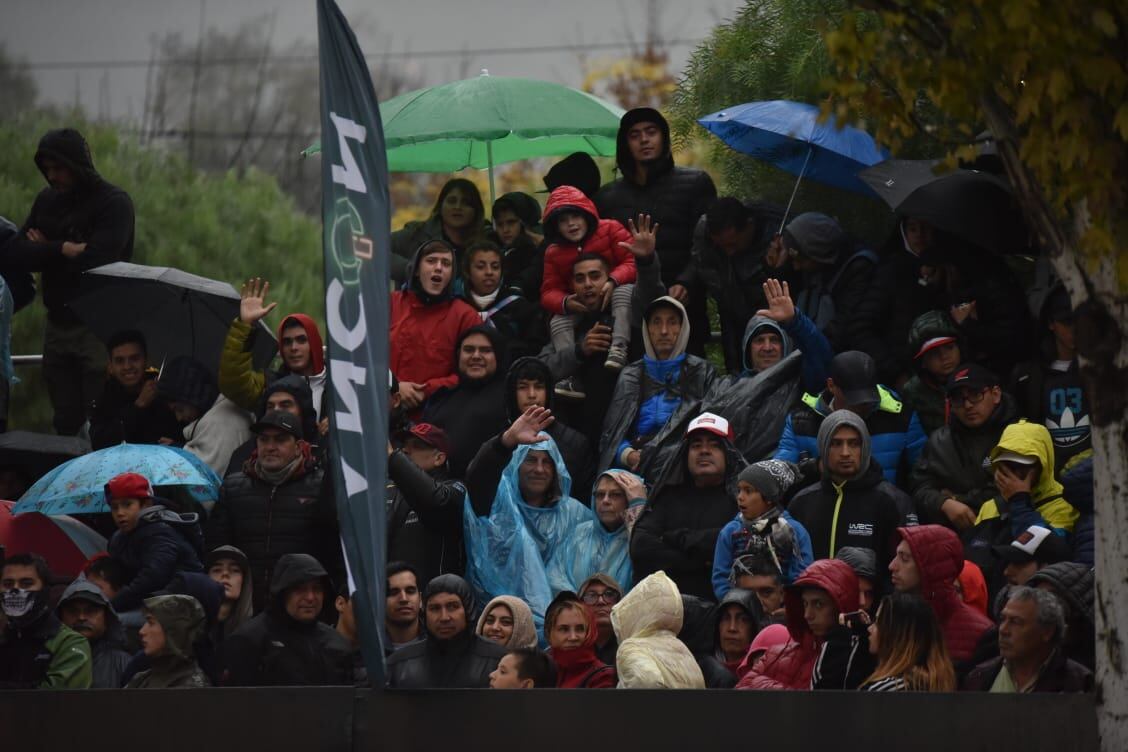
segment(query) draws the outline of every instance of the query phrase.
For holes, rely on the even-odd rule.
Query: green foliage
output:
[[[833,84],[840,116],[870,112],[882,139],[894,145],[920,132],[920,102],[925,99],[944,112],[947,119],[924,127],[952,160],[972,154],[971,139],[989,124],[1030,220],[1050,249],[1060,253],[1064,238],[1071,238],[1090,278],[1117,279],[1120,293],[1128,290],[1128,265],[1118,261],[1128,234],[1126,173],[1128,160],[1128,26],[1122,0],[1064,3],[1047,0],[967,0],[955,3],[932,0],[869,0],[855,3],[868,11],[846,14],[841,27],[828,33],[825,40],[837,64],[881,85],[865,87],[860,80],[840,75]],[[1074,219],[1083,205],[1088,216],[1087,231],[1073,239]]]
[[[719,174],[722,194],[786,203],[795,184],[795,176],[751,159],[730,149],[695,123],[698,118],[726,107],[752,101],[783,99],[819,104],[828,98],[826,82],[834,69],[821,34],[837,25],[848,4],[842,0],[749,0],[733,19],[716,27],[709,38],[692,54],[671,104],[671,125],[676,144],[683,146],[691,140],[704,139],[709,146],[710,160]],[[792,214],[816,209],[836,216],[849,230],[873,243],[879,243],[891,226],[892,216],[880,202],[808,181],[802,182]],[[909,143],[897,156],[908,158],[928,156],[919,143]]]
[[[172,267],[232,283],[238,290],[242,280],[259,275],[271,280],[271,298],[281,302],[268,323],[274,324],[284,312],[301,311],[323,320],[322,264],[319,221],[300,213],[272,177],[253,169],[239,173],[205,174],[189,166],[181,156],[141,147],[109,126],[91,124],[73,113],[31,112],[0,124],[0,214],[21,225],[44,182],[32,159],[40,136],[47,130],[65,125],[78,128],[88,139],[97,169],[106,179],[130,192],[137,213],[134,263]],[[17,368],[22,383],[13,388],[10,424],[14,429],[49,430],[51,411],[36,367]],[[15,316],[13,324],[13,354],[41,353],[44,310],[38,300]]]

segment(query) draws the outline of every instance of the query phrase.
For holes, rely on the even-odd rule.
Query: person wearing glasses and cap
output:
[[[869,354],[859,351],[845,351],[831,359],[825,390],[820,394],[804,394],[799,405],[788,415],[774,458],[794,463],[821,456],[818,437],[822,421],[834,411],[846,409],[861,417],[872,439],[872,452],[887,480],[895,484],[899,477],[907,477],[909,469],[915,464],[926,441],[926,436],[916,415],[892,389],[878,383],[876,362]]]
[[[978,364],[968,363],[959,366],[949,377],[945,386],[948,413],[947,424],[932,433],[911,474],[908,486],[924,522],[944,524],[959,532],[973,527],[981,505],[996,494],[993,473],[985,459],[1001,437],[1005,427],[1016,420],[1018,415],[1014,399],[1002,391],[1000,379],[993,373]]]
[[[611,618],[612,608],[622,599],[623,589],[619,582],[607,574],[600,572],[592,575],[582,583],[578,591],[579,597],[592,611],[595,619],[597,634],[595,645],[596,656],[609,666],[614,666],[618,647],[618,641],[613,628]]]
[[[724,417],[704,412],[690,422],[677,454],[680,461],[670,462],[656,483],[649,501],[634,528],[631,539],[631,556],[636,580],[663,569],[683,593],[709,599],[713,598],[712,573],[716,543],[721,530],[737,513],[736,494],[737,476],[747,463],[732,444],[732,428]]]

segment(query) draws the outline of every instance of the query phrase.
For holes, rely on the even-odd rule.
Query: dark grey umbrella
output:
[[[89,452],[91,448],[89,442],[72,436],[62,436],[17,430],[0,434],[0,467],[18,468],[26,474],[29,485],[52,469],[69,460]]]
[[[147,266],[123,262],[117,262],[89,270],[82,275],[80,294],[70,305],[83,322],[103,340],[122,330],[139,329],[147,340],[150,363],[158,364],[180,355],[190,355],[216,374],[226,334],[231,322],[239,316],[240,295],[230,284],[198,276],[174,268]],[[273,335],[260,320],[252,347],[252,361],[255,368],[265,368],[277,353],[277,345]]]
[[[857,176],[878,193],[894,211],[903,216],[924,220],[935,228],[981,248],[1002,253],[1022,252],[1029,248],[1029,238],[1020,209],[1006,180],[988,172],[959,169],[939,175],[932,173],[934,163],[926,161],[891,160],[860,171]]]

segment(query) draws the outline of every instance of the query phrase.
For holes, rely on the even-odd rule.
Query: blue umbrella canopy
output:
[[[159,445],[122,444],[77,457],[51,470],[23,494],[11,513],[38,512],[49,515],[109,512],[104,497],[104,485],[120,473],[133,472],[146,476],[154,487],[179,487],[192,499],[201,503],[216,501],[221,483],[219,476],[196,456],[181,448]]]

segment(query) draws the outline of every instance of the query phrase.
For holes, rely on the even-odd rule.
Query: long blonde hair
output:
[[[887,596],[882,600],[877,613],[876,626],[878,633],[878,665],[865,683],[891,678],[901,678],[909,691],[954,691],[956,687],[955,671],[936,617],[930,605],[918,595],[898,592]]]

